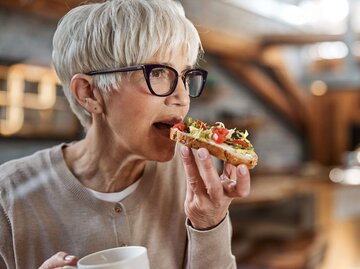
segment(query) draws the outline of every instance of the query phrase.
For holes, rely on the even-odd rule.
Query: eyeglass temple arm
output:
[[[107,74],[119,72],[123,72],[134,71],[141,70],[145,67],[141,66],[132,66],[123,68],[115,69],[105,70],[91,71],[84,74],[89,75],[91,76],[94,75],[103,74]]]

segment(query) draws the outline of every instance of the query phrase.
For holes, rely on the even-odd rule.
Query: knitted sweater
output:
[[[234,257],[231,253],[230,241],[231,226],[228,216],[221,224],[209,231],[198,231],[189,226],[184,213],[184,203],[186,188],[183,167],[177,154],[172,161],[164,163],[147,162],[140,184],[133,193],[118,203],[107,202],[96,198],[78,181],[67,167],[61,149],[67,145],[63,144],[36,153],[29,156],[0,165],[0,268],[17,269],[28,269],[37,268],[47,259],[59,251],[65,251],[80,258],[90,253],[109,248],[125,245],[139,245],[147,247],[151,268],[156,269],[174,269],[178,268],[205,269],[225,269],[236,268]]]

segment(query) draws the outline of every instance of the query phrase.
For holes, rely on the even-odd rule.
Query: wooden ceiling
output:
[[[84,0],[0,0],[0,6],[9,8],[23,11],[28,12],[50,19],[56,20],[63,16],[67,12],[72,8],[77,6],[86,1]]]
[[[257,94],[275,110],[294,126],[301,129],[306,128],[306,124],[308,115],[306,105],[306,101],[302,91],[297,85],[295,81],[286,70],[278,51],[273,52],[272,47],[286,43],[310,43],[315,41],[327,39],[337,39],[340,37],[324,36],[321,37],[308,35],[302,38],[297,35],[293,36],[289,35],[269,35],[260,40],[256,39],[242,38],[241,35],[232,35],[218,29],[214,29],[200,23],[194,22],[197,25],[202,25],[198,28],[205,51],[218,56],[226,68],[237,76],[240,81],[245,81],[252,89]],[[86,2],[101,2],[96,0],[87,1],[81,0],[0,0],[0,6],[36,15],[50,19],[57,20],[72,8]],[[278,81],[274,81],[274,76],[269,76],[269,74],[262,69],[257,68],[260,64],[272,69]],[[269,53],[276,57],[268,57]]]
[[[260,38],[249,39],[248,37],[242,37],[240,33],[233,35],[221,30],[210,27],[200,23],[194,22],[198,27],[203,46],[206,52],[215,55],[219,60],[220,64],[230,72],[234,74],[239,81],[248,85],[250,90],[254,92],[265,103],[275,111],[301,134],[308,134],[312,128],[312,115],[309,105],[312,97],[305,90],[300,87],[296,80],[286,67],[281,50],[284,45],[301,45],[319,42],[344,40],[342,36],[303,34],[275,34],[270,32]],[[56,20],[60,18],[72,8],[77,6],[85,2],[100,2],[95,0],[88,1],[82,0],[0,0],[0,8],[3,7],[37,15],[47,19]]]

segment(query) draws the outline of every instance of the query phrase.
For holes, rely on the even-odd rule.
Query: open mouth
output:
[[[171,123],[168,123],[158,122],[153,124],[156,128],[161,130],[164,129],[169,129],[175,124]]]
[[[170,139],[170,128],[174,126],[174,124],[175,124],[181,121],[181,119],[168,119],[170,120],[166,120],[153,123],[153,125],[158,132],[161,136],[164,136]]]

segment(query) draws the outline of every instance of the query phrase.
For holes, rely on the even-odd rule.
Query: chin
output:
[[[169,161],[173,159],[175,153],[175,149],[176,143],[172,143],[175,141],[171,141],[171,143],[169,143],[163,144],[157,147],[153,152],[153,156],[154,156],[153,160],[156,161],[161,162],[165,162]]]

